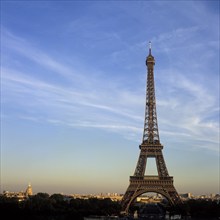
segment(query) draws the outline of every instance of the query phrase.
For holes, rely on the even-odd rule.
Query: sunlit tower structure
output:
[[[158,193],[164,196],[169,201],[171,205],[178,205],[182,203],[182,202],[173,184],[173,177],[169,176],[168,172],[163,155],[162,151],[163,147],[160,142],[158,127],[157,119],[156,106],[155,87],[154,80],[154,70],[155,60],[151,53],[151,44],[149,41],[149,54],[146,59],[147,73],[146,103],[145,110],[145,115],[143,136],[142,143],[139,147],[140,149],[140,153],[136,168],[133,176],[130,176],[130,183],[123,197],[121,202],[122,208],[122,213],[129,213],[129,208],[133,201],[134,202],[137,197],[145,193],[150,192]],[[157,170],[157,175],[146,175],[145,172],[148,158],[155,158]]]

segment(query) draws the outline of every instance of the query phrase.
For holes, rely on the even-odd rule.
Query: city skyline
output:
[[[110,192],[125,193],[129,178],[134,172],[138,157],[143,134],[147,72],[145,62],[148,51],[148,42],[152,41],[152,54],[156,60],[154,70],[158,124],[161,144],[164,145],[163,153],[170,176],[174,176],[174,185],[179,193],[190,192],[194,194],[204,194],[219,193],[220,152],[219,147],[219,1],[182,1],[178,2],[166,1],[91,1],[38,1],[1,1],[1,190],[19,191],[30,182],[34,192],[62,193],[66,194],[79,193],[93,193]]]

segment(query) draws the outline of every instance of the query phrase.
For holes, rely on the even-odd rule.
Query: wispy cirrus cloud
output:
[[[73,127],[96,128],[117,132],[126,137],[132,137],[132,133],[135,141],[139,141],[142,131],[144,103],[145,96],[144,91],[139,89],[135,90],[130,90],[124,86],[121,80],[112,82],[102,77],[91,78],[87,79],[89,74],[98,76],[97,74],[90,72],[73,71],[74,68],[63,63],[49,54],[36,48],[27,41],[5,30],[4,36],[8,39],[5,41],[11,44],[7,45],[7,50],[15,51],[35,63],[45,68],[52,73],[62,76],[66,80],[71,82],[70,84],[63,82],[48,80],[37,74],[31,72],[14,70],[7,67],[2,69],[2,84],[5,91],[3,99],[3,103],[15,103],[22,108],[26,109],[24,115],[20,115],[20,118],[35,121],[47,121],[48,123],[64,125]],[[170,134],[188,142],[193,139],[199,141],[206,141],[211,144],[206,147],[217,151],[218,133],[218,124],[211,119],[206,119],[206,117],[216,118],[216,115],[219,110],[216,105],[215,98],[209,88],[203,86],[200,81],[196,82],[194,77],[188,77],[184,73],[184,67],[181,72],[174,69],[159,70],[156,75],[156,88],[159,94],[157,98],[159,117],[159,127],[162,135],[169,137]],[[189,31],[193,33],[198,31],[199,27],[190,27],[192,28],[180,29],[159,36],[153,40],[162,44],[169,38],[182,37],[185,42],[185,34]],[[136,50],[141,46],[138,43],[129,49]],[[28,111],[30,105],[36,111]],[[159,73],[163,71],[163,75]],[[126,136],[126,132],[130,134]]]
[[[21,105],[27,109],[31,106],[37,110],[37,115],[27,111],[25,115],[18,116],[26,120],[30,120],[41,123],[46,121],[51,124],[74,127],[97,128],[119,133],[126,138],[131,138],[136,141],[139,141],[142,131],[143,117],[135,111],[128,112],[127,109],[132,109],[131,102],[125,101],[125,104],[121,106],[116,104],[124,101],[126,96],[123,94],[123,99],[109,91],[112,95],[116,97],[114,106],[106,100],[102,98],[98,99],[98,94],[90,96],[87,92],[75,90],[72,88],[66,88],[59,85],[53,85],[24,75],[18,72],[14,73],[10,70],[3,70],[3,89],[5,85],[10,92],[3,98],[3,102],[7,102],[8,95],[10,100]],[[177,142],[179,137],[184,142],[188,142],[191,140],[210,144],[200,146],[212,150],[217,151],[218,135],[218,123],[209,120],[205,121],[204,116],[208,113],[212,115],[214,102],[213,97],[208,94],[201,85],[196,85],[192,88],[191,82],[180,75],[181,83],[173,83],[172,89],[175,88],[180,92],[182,90],[187,91],[193,98],[188,100],[181,96],[166,94],[170,97],[168,100],[159,98],[157,103],[159,112],[159,126],[161,135],[169,140],[172,135]],[[137,95],[134,99],[138,99],[140,94]],[[129,93],[127,93],[127,99],[130,98]],[[44,112],[44,117],[39,116]],[[167,91],[169,94],[173,91]],[[111,94],[107,93],[106,97]]]
[[[137,122],[142,120],[142,118],[138,116],[134,112],[126,110],[126,105],[117,105],[117,103],[123,102],[114,90],[110,91],[105,91],[106,95],[101,91],[97,90],[95,94],[94,91],[91,95],[87,92],[89,88],[84,89],[72,88],[61,85],[55,85],[43,81],[15,71],[7,69],[3,69],[2,80],[2,85],[5,91],[3,94],[3,103],[6,104],[11,102],[17,105],[18,107],[26,109],[26,115],[18,116],[23,119],[42,122],[46,121],[53,124],[59,124],[76,127],[98,128],[108,130],[114,130],[114,132],[119,132],[124,130],[137,131]],[[114,105],[108,102],[108,95],[114,96]],[[131,96],[130,96],[124,92],[123,99],[126,103],[126,98],[131,102]],[[34,108],[36,113],[33,114],[33,109]],[[100,91],[103,95],[99,96]],[[41,115],[45,115],[42,119]],[[104,100],[103,97],[107,97]],[[138,97],[132,97],[135,99]]]
[[[190,78],[184,75],[184,73],[176,70],[171,72],[168,71],[165,82],[158,92],[159,94],[158,107],[160,119],[159,123],[162,129],[162,135],[169,137],[172,133],[176,140],[184,141],[190,146],[196,146],[199,148],[206,148],[211,150],[218,151],[219,133],[219,122],[218,124],[219,116],[219,94],[213,94],[213,91],[210,85],[195,79],[196,78]],[[167,95],[168,99],[160,99],[163,92],[163,97]]]
[[[23,38],[17,36],[12,33],[8,30],[3,27],[2,30],[2,36],[1,34],[3,47],[7,52],[7,53],[11,51],[12,53],[15,52],[19,54],[22,58],[22,56],[40,66],[49,70],[48,74],[52,73],[54,73],[50,75],[56,74],[68,79],[69,80],[74,81],[78,81],[82,82],[86,79],[82,76],[84,75],[76,74],[74,69],[73,67],[69,68],[66,64],[62,64],[59,60],[51,56],[38,48],[37,47],[37,46],[32,44],[27,40]],[[11,60],[7,60],[9,61],[3,63],[9,65]],[[33,71],[32,75],[34,73],[34,69]]]

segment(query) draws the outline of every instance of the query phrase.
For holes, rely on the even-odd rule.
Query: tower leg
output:
[[[132,185],[130,184],[126,192],[123,197],[122,201],[121,202],[122,209],[122,213],[127,214],[129,213],[129,208],[132,202],[135,198],[134,195],[135,197],[136,192],[138,189],[137,187],[136,190],[132,189],[134,187],[130,186]]]

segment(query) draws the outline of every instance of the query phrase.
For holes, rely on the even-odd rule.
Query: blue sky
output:
[[[30,181],[34,192],[63,193],[90,193],[113,192],[124,193],[129,183],[129,176],[133,175],[139,155],[139,146],[142,140],[144,120],[146,80],[146,70],[145,61],[148,54],[148,42],[152,41],[152,53],[155,58],[155,78],[158,122],[160,139],[164,147],[163,152],[169,174],[174,177],[174,185],[179,193],[191,192],[195,194],[219,193],[220,152],[219,147],[219,1],[210,1],[205,1],[1,1],[1,190],[17,191],[24,190]]]

